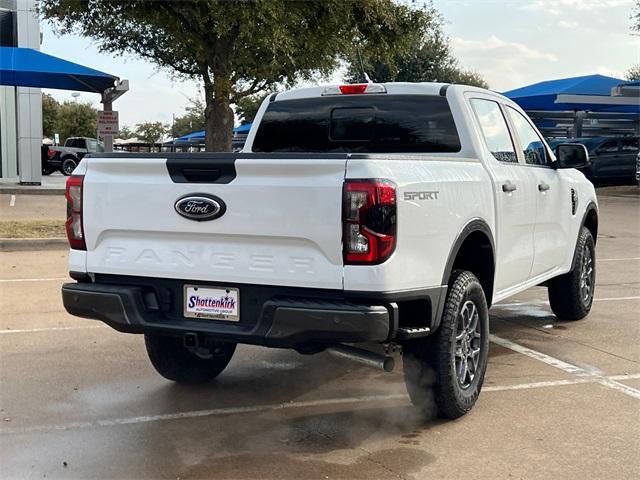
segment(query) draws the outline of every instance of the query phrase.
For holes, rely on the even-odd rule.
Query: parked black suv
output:
[[[586,137],[563,140],[553,140],[550,144],[552,148],[561,143],[580,143],[586,146],[589,153],[590,165],[582,169],[583,173],[594,183],[626,183],[635,184],[636,161],[640,148],[640,140],[638,136],[618,137],[603,137]]]

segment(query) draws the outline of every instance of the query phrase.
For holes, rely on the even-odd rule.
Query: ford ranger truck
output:
[[[595,247],[598,225],[598,208],[593,186],[577,169],[589,162],[584,145],[560,143],[553,152],[528,117],[514,102],[494,92],[469,86],[428,83],[369,83],[298,89],[270,95],[261,106],[241,153],[100,153],[87,155],[67,181],[69,258],[70,275],[75,281],[61,287],[65,309],[73,315],[102,321],[120,332],[143,334],[151,363],[163,377],[179,383],[208,383],[226,368],[238,343],[295,350],[306,355],[326,351],[387,370],[392,369],[393,351],[401,351],[408,394],[417,408],[428,414],[434,401],[441,416],[455,419],[470,410],[479,396],[488,362],[490,305],[536,285],[547,286],[551,309],[560,320],[578,320],[590,313],[595,287]]]

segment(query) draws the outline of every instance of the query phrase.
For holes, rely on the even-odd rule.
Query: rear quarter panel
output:
[[[495,220],[490,178],[480,161],[472,158],[437,156],[387,156],[383,159],[348,160],[346,178],[385,178],[393,181],[397,188],[397,243],[395,252],[385,263],[375,266],[345,266],[344,279],[344,290],[383,292],[431,287],[441,285],[447,260],[457,237],[468,222],[476,218],[483,219],[494,232]],[[438,192],[414,199],[416,192]]]

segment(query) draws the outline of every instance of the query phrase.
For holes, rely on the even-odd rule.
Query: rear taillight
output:
[[[382,263],[389,258],[395,249],[396,241],[396,189],[394,184],[390,181],[382,179],[367,179],[365,180],[346,180],[343,189],[343,255],[345,265],[364,264],[370,265]]]
[[[47,148],[47,155],[49,160],[52,160],[55,156],[57,152],[56,151],[51,149],[52,148]]]
[[[83,184],[84,176],[78,175],[71,175],[66,182],[66,190],[65,194],[67,201],[67,219],[65,223],[66,231],[68,239],[71,249],[80,250],[86,250],[86,245],[84,236],[82,212],[83,212]]]

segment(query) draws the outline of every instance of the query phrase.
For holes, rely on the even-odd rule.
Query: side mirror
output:
[[[589,165],[589,155],[586,147],[581,144],[572,144],[569,143],[565,144],[560,144],[556,146],[555,154],[557,159],[556,168],[560,169],[569,168],[581,168]]]

